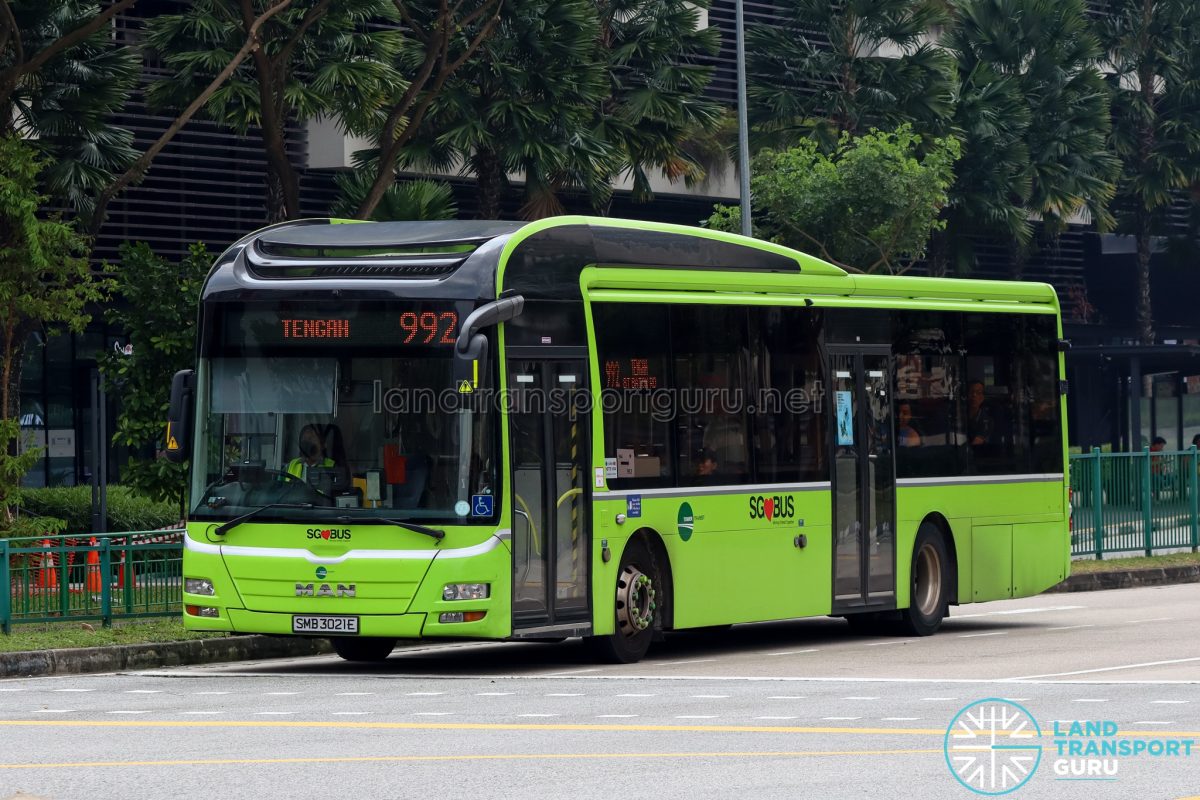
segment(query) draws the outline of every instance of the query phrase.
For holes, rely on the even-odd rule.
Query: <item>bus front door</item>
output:
[[[570,359],[509,359],[508,364],[508,386],[510,393],[509,433],[513,499],[513,636],[523,638],[549,638],[586,633],[590,616],[588,597],[590,563],[588,452],[589,418],[587,410],[586,361]]]
[[[895,606],[895,477],[892,410],[892,362],[887,348],[862,346],[842,349],[831,345],[829,374],[832,385],[832,479],[834,554],[833,579],[833,613],[889,608]]]

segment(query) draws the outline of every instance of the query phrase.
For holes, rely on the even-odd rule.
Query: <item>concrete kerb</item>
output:
[[[324,639],[248,635],[214,639],[198,639],[170,642],[0,653],[0,678],[29,677],[145,669],[175,666],[313,655],[331,652],[331,645]]]
[[[198,664],[306,656],[329,653],[332,649],[326,639],[246,635],[215,639],[204,639],[159,643],[119,645],[101,647],[0,653],[0,678],[29,677],[145,669]],[[1051,593],[1091,591],[1200,582],[1200,564],[1076,574],[1046,592]]]
[[[1121,570],[1075,574],[1046,592],[1054,593],[1091,591],[1178,584],[1195,583],[1200,582],[1200,564],[1181,565]]]

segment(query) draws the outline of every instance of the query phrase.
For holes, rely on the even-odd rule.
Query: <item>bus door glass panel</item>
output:
[[[867,451],[866,458],[866,518],[864,551],[867,573],[867,594],[872,598],[891,596],[894,590],[894,562],[895,540],[894,530],[895,500],[894,455],[893,449],[890,356],[864,353],[861,357],[863,368],[863,400],[861,411],[865,427]]]
[[[513,463],[514,514],[514,610],[519,624],[584,619],[588,613],[587,442],[589,428],[584,399],[586,367],[583,361],[515,360],[508,365],[511,396],[510,435]]]
[[[856,356],[838,354],[831,357],[833,431],[834,459],[834,587],[835,599],[840,602],[857,602],[861,595],[861,499],[862,493],[860,459],[861,438],[858,429],[858,393],[856,367]]]
[[[544,424],[545,388],[540,363],[535,361],[512,361],[508,370],[512,408],[509,418],[514,500],[513,525],[514,572],[513,599],[515,616],[545,616],[549,609],[546,578],[546,556],[548,549],[544,494],[545,428]]]

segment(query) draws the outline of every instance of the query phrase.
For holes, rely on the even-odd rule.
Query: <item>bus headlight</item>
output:
[[[488,598],[490,593],[490,584],[484,583],[464,583],[460,584],[448,584],[443,587],[443,600],[447,601],[468,600],[479,600]]]
[[[191,594],[213,596],[215,592],[213,584],[211,580],[204,578],[184,578],[184,591]]]

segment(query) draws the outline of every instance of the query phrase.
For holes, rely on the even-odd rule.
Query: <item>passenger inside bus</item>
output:
[[[897,407],[897,446],[902,447],[919,447],[922,443],[922,436],[912,423],[913,414],[911,402],[901,402]]]

